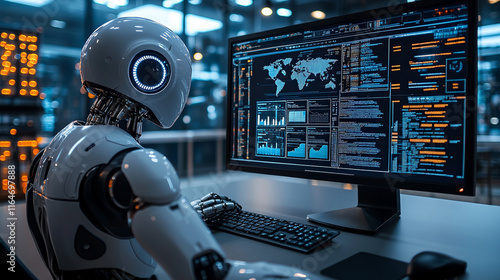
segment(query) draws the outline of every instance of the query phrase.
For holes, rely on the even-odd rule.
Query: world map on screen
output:
[[[299,91],[301,91],[308,87],[311,82],[320,81],[323,85],[325,89],[329,88],[333,90],[336,88],[336,78],[328,71],[333,69],[333,67],[338,60],[336,59],[315,58],[299,59],[294,62],[294,59],[290,58],[283,58],[275,61],[270,64],[263,67],[267,72],[269,76],[274,82],[277,87],[276,90],[276,95],[278,97],[288,81],[294,81],[297,83]]]

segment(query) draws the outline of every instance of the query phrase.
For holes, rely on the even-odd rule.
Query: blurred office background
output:
[[[26,187],[29,164],[36,153],[60,130],[73,120],[84,120],[94,97],[82,91],[79,75],[80,51],[86,39],[95,28],[112,19],[125,16],[143,16],[162,22],[181,36],[191,52],[193,65],[192,87],[187,106],[177,122],[170,130],[161,130],[150,123],[146,123],[141,143],[146,146],[154,148],[165,154],[176,167],[180,176],[188,179],[220,173],[224,170],[225,108],[227,73],[227,38],[364,10],[404,3],[405,0],[156,0],[0,0],[0,91],[0,177],[2,184],[0,191],[0,200],[4,200],[7,194],[9,166],[15,166],[18,189]],[[495,202],[495,168],[500,165],[500,153],[495,152],[495,146],[500,142],[500,101],[500,0],[479,0],[479,74],[478,133],[482,136],[478,150],[480,154],[478,168],[478,193],[489,197],[479,202],[490,203]]]

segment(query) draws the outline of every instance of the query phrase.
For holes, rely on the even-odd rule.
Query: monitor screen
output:
[[[229,169],[352,183],[456,194],[474,195],[475,172],[477,59],[477,10],[475,1],[422,1],[323,20],[229,39],[228,111],[227,136],[227,165]]]

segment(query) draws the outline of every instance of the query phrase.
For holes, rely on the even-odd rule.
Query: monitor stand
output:
[[[310,214],[306,217],[310,221],[337,228],[344,230],[368,234],[374,234],[379,231],[382,227],[398,219],[400,215],[400,194],[399,189],[391,188],[386,186],[384,187],[364,185],[358,185],[358,206],[350,208],[336,210],[320,213]]]

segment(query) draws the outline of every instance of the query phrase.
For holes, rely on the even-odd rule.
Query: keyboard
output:
[[[276,218],[252,212],[244,211],[232,211],[230,212],[222,213],[210,218],[206,218],[205,221],[210,228],[223,231],[290,249],[304,253],[309,253],[313,251],[317,248],[329,242],[335,237],[340,234],[340,232],[315,226],[303,224]]]

